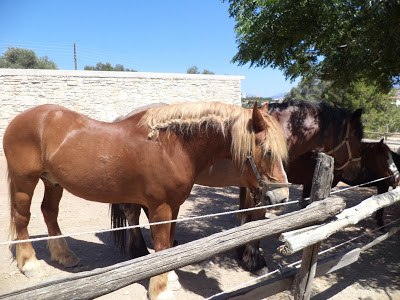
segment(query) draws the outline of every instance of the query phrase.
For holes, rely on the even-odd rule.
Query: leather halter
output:
[[[346,145],[347,150],[348,154],[348,160],[342,166],[333,168],[336,170],[341,170],[348,166],[349,164],[353,162],[359,161],[361,160],[361,156],[353,159],[349,140],[350,123],[349,121],[347,127],[346,131],[346,135],[345,137],[340,144],[330,151],[324,153],[328,154],[326,155],[330,155],[332,154],[338,150],[344,145]]]
[[[252,155],[248,155],[250,156],[246,156],[246,157],[242,163],[240,169],[240,173],[242,173],[245,165],[247,161],[249,161],[252,168],[253,172],[255,175],[258,183],[260,187],[261,187],[272,190],[273,189],[277,189],[285,187],[289,187],[293,185],[290,183],[274,183],[263,180],[259,172],[255,163]]]

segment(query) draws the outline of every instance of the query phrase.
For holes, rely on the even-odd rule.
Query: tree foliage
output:
[[[389,94],[381,93],[376,86],[368,85],[364,82],[353,83],[345,89],[336,88],[331,82],[324,82],[317,79],[303,79],[296,88],[293,88],[289,93],[285,95],[285,100],[299,99],[313,101],[326,102],[338,107],[342,107],[354,110],[359,108],[363,109],[362,119],[366,130],[384,132],[386,129],[386,123],[389,127],[389,131],[394,132],[400,131],[400,107],[397,107],[393,98],[396,90],[392,90]]]
[[[101,71],[120,71],[137,72],[136,70],[127,68],[124,68],[124,66],[120,64],[116,64],[114,68],[109,62],[105,63],[106,64],[99,62],[95,65],[97,66],[90,66],[88,65],[84,67],[84,70]]]
[[[201,73],[200,72],[197,66],[193,66],[187,69],[187,74],[206,74],[210,75],[214,75],[215,73],[206,69],[203,69],[203,72]]]
[[[389,92],[394,83],[399,83],[400,67],[400,0],[394,0],[332,0],[328,1],[310,0],[258,0],[222,0],[230,3],[229,13],[236,21],[235,29],[237,36],[238,52],[231,60],[241,65],[248,63],[252,66],[261,67],[269,66],[283,70],[286,78],[292,80],[298,77],[318,78],[325,81],[332,81],[336,86],[345,87],[351,82],[357,82],[363,80],[370,85],[375,84],[382,92]]]
[[[34,51],[27,49],[14,47],[10,47],[2,54],[4,54],[0,59],[0,68],[26,69],[58,69],[57,65],[46,56],[38,58]]]

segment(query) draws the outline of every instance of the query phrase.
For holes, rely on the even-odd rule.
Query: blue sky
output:
[[[270,68],[252,68],[231,63],[232,57],[236,54],[237,48],[234,29],[234,20],[229,17],[228,10],[229,5],[218,0],[195,0],[165,1],[157,0],[105,1],[101,0],[93,1],[76,0],[62,1],[42,1],[0,0],[0,55],[10,46],[27,48],[35,51],[38,56],[46,55],[58,65],[59,69],[74,70],[73,43],[77,44],[77,53],[78,69],[82,70],[85,65],[94,65],[98,62],[109,62],[113,65],[120,64],[141,72],[185,73],[190,66],[197,66],[200,70],[207,69],[219,75],[240,75],[246,78],[242,83],[242,91],[249,95],[272,96],[288,91],[299,82],[286,81],[281,71]]]

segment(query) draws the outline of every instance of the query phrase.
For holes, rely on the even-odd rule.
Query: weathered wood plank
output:
[[[228,299],[237,300],[245,300],[250,299],[254,300],[263,299],[292,288],[298,269],[293,269],[273,278],[258,283],[226,294],[214,299],[217,300]],[[378,237],[369,243],[361,247],[348,250],[348,251],[337,253],[322,259],[318,260],[316,273],[315,276],[318,277],[337,271],[357,261],[362,253],[372,247],[384,241],[388,238],[400,231],[400,227],[392,227],[389,232]]]
[[[199,262],[220,253],[250,242],[254,241],[286,231],[322,222],[328,218],[332,217],[344,209],[345,204],[342,198],[334,197],[314,203],[302,210],[280,216],[273,219],[250,222],[238,227],[198,240],[136,259],[121,263],[108,267],[80,273],[66,277],[48,281],[17,291],[0,295],[0,299],[71,299],[91,299],[106,294],[135,282],[191,264]]]
[[[297,276],[296,279],[294,295],[294,299],[299,300],[308,300],[311,296],[312,284],[316,271],[318,254],[321,242],[317,242],[303,250],[301,267]],[[310,198],[310,202],[312,203],[323,199],[329,197],[333,178],[334,162],[334,158],[323,153],[319,153],[317,163],[314,172]]]
[[[389,206],[400,201],[400,189],[399,187],[391,191],[383,194],[375,195],[365,200],[356,206],[345,210],[334,218],[334,220],[328,223],[305,230],[297,234],[285,233],[282,234],[279,239],[285,243],[285,244],[278,249],[282,254],[289,255],[294,253],[308,246],[316,243],[325,239],[334,233],[347,226],[356,224],[361,220],[371,216],[376,211],[381,208]]]

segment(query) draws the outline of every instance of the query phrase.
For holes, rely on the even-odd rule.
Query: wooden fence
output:
[[[400,230],[393,230],[382,237],[369,244],[346,253],[336,254],[317,262],[317,254],[320,242],[339,230],[364,218],[381,208],[389,206],[400,200],[400,187],[384,194],[376,195],[365,200],[353,208],[345,209],[344,200],[339,197],[326,197],[329,193],[333,162],[328,156],[322,155],[318,162],[313,181],[312,196],[313,203],[304,209],[266,220],[251,222],[244,225],[166,250],[150,254],[146,256],[107,267],[71,275],[67,277],[46,281],[36,285],[5,294],[0,294],[0,299],[91,299],[111,292],[138,281],[188,265],[202,261],[222,252],[232,249],[250,242],[280,234],[280,240],[285,244],[280,247],[281,252],[288,255],[303,249],[302,268],[288,271],[277,277],[251,287],[246,288],[217,297],[214,299],[261,299],[282,291],[296,287],[295,299],[309,299],[313,278],[331,272],[356,261],[361,253],[370,247]],[[328,223],[320,224],[329,219]]]
[[[392,133],[387,131],[389,130],[387,128],[385,132],[381,132],[365,131],[364,132],[366,136],[363,140],[367,142],[376,142],[382,139],[383,137],[385,144],[387,144],[391,149],[391,150],[396,152],[399,147],[400,149],[400,133],[398,132]]]

